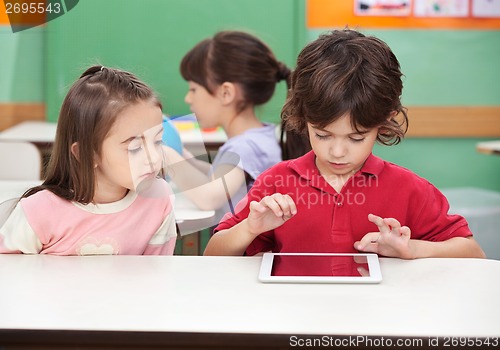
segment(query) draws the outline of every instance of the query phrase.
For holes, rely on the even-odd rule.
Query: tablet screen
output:
[[[267,252],[263,254],[259,276],[260,282],[291,283],[378,283],[382,281],[381,271],[378,256],[371,253],[275,253]]]
[[[370,276],[370,271],[368,262],[366,256],[346,256],[324,255],[275,255],[271,271],[271,276],[341,276],[345,277],[350,276]]]

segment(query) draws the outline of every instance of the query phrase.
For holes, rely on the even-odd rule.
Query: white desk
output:
[[[27,121],[15,125],[5,130],[0,132],[0,141],[18,141],[29,142],[35,145],[39,150],[42,156],[42,164],[47,164],[50,156],[55,138],[57,125],[56,123],[52,123],[41,121]],[[46,169],[42,167],[42,175]]]
[[[174,211],[177,224],[182,241],[182,246],[181,255],[202,255],[201,231],[214,225],[214,220],[215,210],[200,210],[182,194],[176,193],[175,196],[175,204]]]
[[[31,142],[37,144],[51,144],[55,141],[56,130],[57,124],[48,122],[40,121],[26,121],[13,126],[1,132],[0,133],[0,140],[18,141],[22,141]]]
[[[213,222],[212,220],[215,214],[215,210],[203,210],[199,209],[190,201],[178,195],[176,195],[174,208],[176,220],[179,227],[181,236],[184,236],[213,226]]]
[[[207,150],[214,150],[218,149],[221,145],[227,141],[227,136],[223,130],[219,128],[217,130],[208,132],[196,128],[194,129],[179,131],[180,138],[184,146],[187,147],[203,144]]]
[[[38,145],[41,144],[53,144],[56,133],[57,123],[38,121],[26,121],[0,132],[0,140],[21,141],[31,142]],[[181,131],[179,134],[183,143],[186,147],[193,146],[197,146],[204,143],[207,148],[220,147],[227,139],[226,134],[221,130],[210,132],[200,131],[200,129],[191,129],[189,130]]]
[[[191,202],[181,195],[176,195],[174,209],[176,221],[183,240],[183,254],[188,254],[192,255],[201,254],[200,237],[199,231],[212,226],[215,211],[211,210],[204,211],[199,209]],[[42,181],[10,181],[0,180],[0,203],[6,200],[19,197],[29,188],[39,185]]]
[[[330,336],[337,338],[345,336],[391,337],[394,343],[402,337],[419,338],[426,342],[440,336],[441,348],[447,337],[500,337],[500,261],[475,259],[423,259],[412,261],[381,259],[383,282],[376,285],[264,284],[257,281],[261,257],[186,257],[113,256],[77,257],[0,255],[0,344],[34,342],[39,346],[42,341],[54,344],[66,341],[72,344],[84,344],[88,341],[132,345],[136,342],[145,346],[153,341],[157,345],[198,345],[208,342],[215,347],[245,345],[254,348],[279,345],[287,348],[291,335]]]
[[[478,152],[488,154],[493,154],[500,155],[500,140],[495,140],[497,141],[491,141],[481,142],[477,144],[476,148]]]

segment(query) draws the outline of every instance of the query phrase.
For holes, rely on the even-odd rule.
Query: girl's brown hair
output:
[[[387,44],[377,38],[364,35],[354,30],[344,29],[324,34],[306,46],[298,56],[296,68],[291,77],[291,86],[287,100],[282,110],[282,118],[287,128],[298,133],[307,133],[307,123],[322,129],[344,115],[349,115],[354,129],[358,131],[379,127],[378,142],[388,145],[399,143],[406,132],[408,124],[407,113],[400,100],[403,86],[399,62]]]
[[[180,65],[180,71],[183,78],[187,81],[192,81],[204,87],[209,93],[213,94],[217,86],[227,82],[236,83],[240,85],[243,91],[243,99],[238,107],[241,111],[249,105],[261,105],[269,101],[274,94],[276,83],[283,80],[289,81],[290,69],[284,64],[277,60],[270,48],[258,38],[248,33],[237,31],[220,31],[212,38],[201,41],[184,56]]]
[[[43,190],[49,190],[61,198],[86,204],[93,200],[95,189],[95,170],[94,166],[96,157],[100,157],[103,143],[119,113],[129,106],[142,101],[151,101],[162,109],[162,105],[152,89],[129,72],[100,66],[92,66],[85,71],[70,89],[64,100],[60,111],[57,128],[55,142],[47,168],[44,182],[39,186],[30,189],[22,195],[22,199]],[[78,150],[76,157],[72,151],[72,146],[76,142]]]

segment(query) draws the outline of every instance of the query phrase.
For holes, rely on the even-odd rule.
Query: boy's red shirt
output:
[[[246,254],[251,255],[266,251],[281,252],[356,252],[353,245],[367,233],[379,231],[377,226],[368,221],[368,214],[372,213],[384,218],[395,218],[404,226],[411,228],[411,238],[432,241],[443,241],[453,237],[466,237],[472,234],[465,219],[458,215],[448,215],[449,204],[444,195],[430,183],[409,170],[381,159],[372,154],[367,159],[363,167],[345,183],[340,193],[336,192],[319,173],[315,163],[315,154],[311,151],[302,157],[277,164],[259,176],[246,197],[236,206],[235,215],[227,214],[214,231],[219,231],[234,226],[248,216],[250,201],[260,201],[264,196],[279,193],[290,195],[297,205],[297,214],[278,228],[261,234],[247,247]]]

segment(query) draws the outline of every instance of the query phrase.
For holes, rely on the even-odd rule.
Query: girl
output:
[[[256,115],[255,107],[264,104],[272,97],[277,82],[288,79],[290,71],[285,65],[277,60],[269,47],[257,38],[247,33],[236,31],[224,31],[218,33],[212,38],[201,41],[183,57],[180,68],[183,77],[188,83],[190,88],[184,100],[195,114],[201,127],[208,128],[222,127],[228,136],[228,140],[219,150],[212,164],[196,159],[185,150],[183,157],[171,150],[167,150],[171,171],[169,175],[175,184],[200,208],[206,210],[216,209],[215,222],[225,213],[232,210],[232,204],[242,199],[259,174],[281,160],[281,152],[274,125],[261,122]]]
[[[0,253],[12,253],[70,255],[121,254],[128,255],[172,255],[176,239],[175,221],[173,214],[173,198],[168,184],[157,176],[163,165],[162,146],[162,105],[151,89],[130,73],[101,66],[93,66],[85,71],[70,89],[64,101],[60,112],[55,142],[44,182],[40,186],[32,188],[25,193],[5,223],[0,229]]]
[[[323,35],[305,47],[299,55],[296,69],[293,74],[289,96],[281,114],[289,127],[301,134],[308,133],[312,151],[297,159],[278,164],[261,175],[248,194],[248,199],[240,203],[236,214],[219,224],[205,251],[205,255],[250,255],[271,250],[275,252],[373,252],[386,256],[408,259],[427,257],[484,257],[484,253],[474,239],[464,218],[447,214],[449,206],[446,199],[433,185],[406,169],[382,160],[371,153],[376,140],[387,145],[398,143],[406,131],[407,120],[406,111],[401,104],[402,83],[399,62],[388,46],[379,39],[346,29]]]

